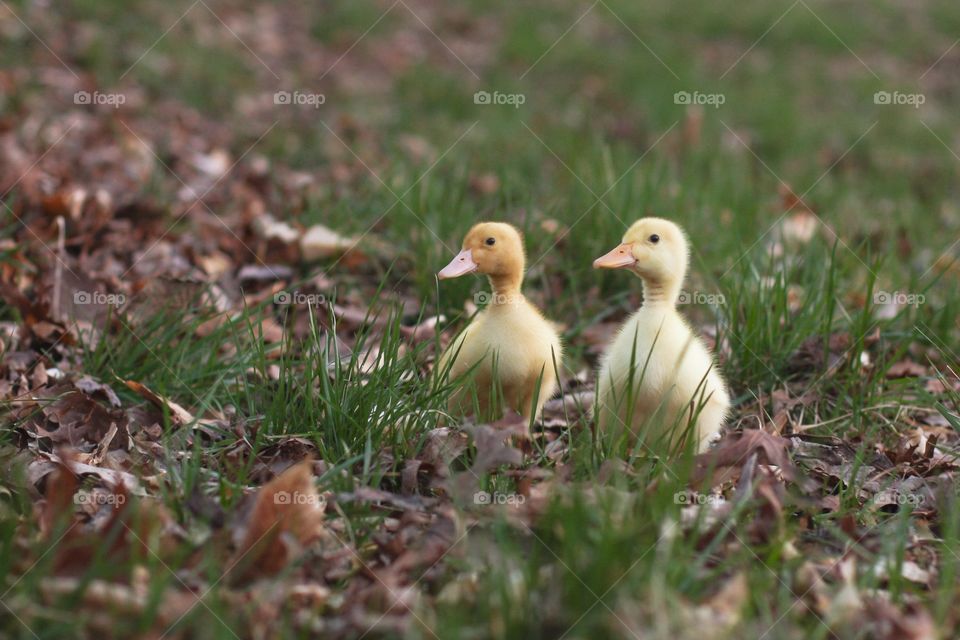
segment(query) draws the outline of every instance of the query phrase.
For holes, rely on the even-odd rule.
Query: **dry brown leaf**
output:
[[[889,379],[894,379],[912,377],[922,377],[927,375],[927,368],[921,364],[905,359],[891,365],[887,371],[886,376]]]
[[[325,500],[315,489],[312,458],[307,458],[289,468],[259,490],[246,525],[246,531],[236,553],[236,563],[242,563],[242,569],[235,574],[235,581],[254,577],[258,574],[271,575],[280,571],[292,560],[295,547],[304,547],[321,538],[325,533],[323,527]]]
[[[285,244],[290,244],[296,241],[300,236],[298,230],[286,222],[279,221],[270,214],[265,213],[256,218],[252,226],[257,235],[265,240],[272,240],[276,239]]]
[[[888,601],[878,598],[872,598],[867,602],[866,613],[866,618],[870,620],[870,626],[875,633],[874,637],[884,640],[935,640],[939,635],[932,618],[927,610],[920,606],[908,604],[900,610]]]
[[[194,422],[195,418],[191,413],[178,404],[156,393],[146,386],[138,382],[130,380],[124,380],[125,385],[142,397],[154,404],[161,409],[166,408],[174,422],[179,426],[183,426]]]
[[[323,225],[314,225],[308,229],[300,239],[300,247],[303,260],[312,261],[327,258],[341,254],[350,250],[358,243],[356,239],[343,236]]]
[[[104,407],[81,391],[73,390],[62,392],[63,386],[49,390],[57,398],[42,408],[40,414],[44,419],[37,424],[36,432],[39,437],[50,438],[52,442],[78,447],[85,441],[98,444],[114,424],[125,421],[122,412]],[[123,446],[127,445],[125,436],[116,444]]]
[[[46,500],[41,506],[39,519],[42,536],[49,538],[52,534],[57,523],[73,513],[73,497],[77,490],[79,483],[77,476],[73,473],[63,464],[57,464],[52,474],[47,475],[44,495]]]
[[[135,501],[122,482],[110,486],[107,491],[78,492],[81,476],[89,466],[66,459],[57,465],[55,472],[46,478],[45,500],[41,505],[39,518],[42,534],[49,539],[55,535],[53,569],[58,573],[81,574],[103,553],[119,564],[127,562],[142,562],[149,556],[159,555],[164,558],[178,545],[181,533],[165,508],[154,501]],[[79,507],[90,518],[76,514]],[[64,530],[59,527],[71,523]]]
[[[790,481],[801,481],[801,476],[788,455],[789,440],[758,429],[748,429],[741,432],[728,435],[715,447],[709,451],[697,456],[697,467],[692,477],[691,484],[696,487],[709,478],[712,472],[732,468],[740,468],[745,464],[752,453],[757,452],[759,463],[778,467],[784,478]],[[716,482],[712,480],[709,486],[716,486]]]
[[[89,376],[85,375],[79,379],[74,383],[76,387],[88,395],[94,395],[101,392],[113,407],[120,407],[121,403],[119,398],[110,386],[99,382]]]
[[[712,621],[722,628],[731,628],[739,622],[742,610],[749,596],[749,587],[745,572],[739,572],[722,585],[720,590],[703,605],[704,609],[711,614]]]

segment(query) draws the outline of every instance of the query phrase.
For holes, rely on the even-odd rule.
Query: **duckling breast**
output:
[[[481,369],[496,368],[496,377],[505,383],[527,381],[545,368],[552,371],[555,360],[558,365],[562,356],[560,341],[552,327],[538,314],[530,314],[521,309],[498,308],[490,312],[484,312],[471,336],[484,359]]]
[[[601,389],[623,396],[631,382],[636,405],[659,406],[663,401],[663,395],[672,389],[679,395],[690,394],[683,402],[687,403],[706,377],[711,383],[716,377],[710,373],[714,370],[713,360],[706,348],[679,316],[645,314],[642,310],[627,321],[607,349],[601,361],[598,384]]]

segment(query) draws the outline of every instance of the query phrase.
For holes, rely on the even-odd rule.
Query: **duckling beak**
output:
[[[610,269],[628,267],[634,265],[637,261],[632,252],[632,248],[630,243],[622,243],[606,254],[596,259],[593,263],[593,268],[608,268]]]
[[[439,279],[445,279],[457,277],[477,271],[479,267],[473,260],[472,253],[470,249],[464,249],[444,268],[437,274]]]

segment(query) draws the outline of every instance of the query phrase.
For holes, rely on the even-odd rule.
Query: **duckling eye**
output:
[[[485,244],[489,246],[493,246],[496,242],[495,238],[491,237],[490,237],[485,240]]]
[[[655,234],[654,234],[649,237],[649,241],[654,244],[659,243],[660,239],[659,235]]]

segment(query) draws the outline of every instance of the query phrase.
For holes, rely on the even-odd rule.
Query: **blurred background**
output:
[[[291,223],[299,232],[318,222],[349,238],[365,240],[369,256],[336,264],[339,276],[384,275],[419,299],[438,301],[433,274],[449,259],[470,223],[487,217],[508,220],[527,232],[532,294],[574,332],[596,318],[598,296],[625,295],[621,278],[589,269],[592,258],[606,251],[633,219],[652,213],[674,218],[690,230],[694,246],[691,287],[727,296],[783,231],[806,240],[816,235],[813,266],[835,250],[847,292],[863,292],[868,278],[887,291],[922,291],[951,268],[960,223],[956,195],[960,10],[950,1],[898,2],[619,2],[440,3],[411,0],[392,2],[91,2],[5,2],[0,10],[3,39],[0,109],[5,202],[28,218],[38,209],[96,208],[92,233],[115,213],[132,221],[130,241],[110,251],[134,276],[185,275],[190,260],[170,257],[222,249],[239,263],[278,262],[257,238],[257,217]],[[477,283],[458,281],[444,286],[457,305]],[[49,242],[51,218],[41,216],[29,224]],[[954,323],[929,316],[930,325],[945,330]],[[938,311],[955,317],[955,302],[945,301]],[[885,254],[884,269],[866,267]]]

